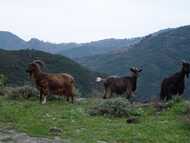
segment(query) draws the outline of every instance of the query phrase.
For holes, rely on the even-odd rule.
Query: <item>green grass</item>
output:
[[[30,135],[34,136],[53,137],[53,135],[49,133],[49,129],[53,127],[61,128],[62,132],[60,135],[61,138],[69,140],[73,143],[97,143],[97,141],[105,141],[111,143],[179,143],[188,143],[190,139],[190,124],[185,123],[183,119],[186,105],[190,103],[184,101],[174,104],[171,108],[166,111],[159,113],[161,114],[156,113],[154,107],[143,107],[144,114],[140,116],[139,123],[134,124],[130,124],[126,123],[126,118],[120,118],[97,116],[92,116],[88,115],[87,110],[96,104],[98,100],[92,99],[85,101],[78,102],[74,104],[67,103],[63,101],[50,101],[45,105],[40,105],[37,100],[29,100],[31,101],[23,100],[9,100],[4,97],[0,97],[0,127],[5,126],[9,126],[13,127],[19,131],[28,133]]]

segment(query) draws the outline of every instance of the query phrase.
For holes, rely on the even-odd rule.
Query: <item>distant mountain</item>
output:
[[[65,57],[59,55],[55,55],[35,50],[24,50],[12,51],[0,50],[0,74],[4,74],[8,79],[8,84],[13,86],[16,85],[20,85],[29,84],[32,82],[28,79],[28,75],[25,71],[29,63],[31,63],[35,58],[43,60],[46,64],[46,71],[53,73],[61,72],[65,72],[70,74],[74,76],[76,80],[77,84],[77,86],[84,95],[88,96],[88,93],[92,91],[95,87],[95,80],[98,75],[97,73],[93,72],[90,71],[76,63],[69,59]]]
[[[75,48],[80,46],[80,44],[74,43],[66,43],[56,44],[48,42],[41,41],[35,38],[32,38],[30,41],[26,42],[27,46],[26,48],[31,49],[39,50],[51,53],[55,53],[55,54],[57,53],[62,54],[59,52],[66,50]]]
[[[25,41],[17,36],[10,32],[4,31],[0,31],[0,49],[11,50],[31,49],[39,50],[51,53],[58,53],[63,50],[66,50],[70,48],[74,48],[80,46],[80,44],[74,43],[66,43],[56,44],[48,42],[46,42],[39,40],[35,38],[30,39],[32,40],[26,41]]]
[[[13,50],[17,50],[26,48],[27,44],[26,46],[26,42],[17,36],[9,32],[4,31],[0,31],[0,49]]]
[[[163,78],[180,70],[181,66],[181,60],[183,59],[190,60],[190,26],[178,27],[180,28],[171,29],[159,32],[158,33],[149,35],[143,38],[142,40],[127,51],[121,50],[115,53],[111,53],[102,55],[91,56],[87,57],[79,58],[76,60],[81,64],[95,71],[111,74],[118,75],[128,75],[130,67],[135,66],[142,67],[143,71],[140,77],[140,81],[138,84],[139,88],[138,89],[138,98],[143,99],[148,99],[152,97],[150,96],[155,96],[159,95],[160,83]],[[188,95],[190,91],[190,81],[187,85],[188,90],[186,90],[186,95]]]
[[[64,55],[73,59],[89,56],[104,54],[116,51],[119,49],[123,49],[124,48],[126,49],[135,44],[139,42],[140,42],[141,38],[123,39],[115,39],[111,38],[113,39],[108,39],[97,41],[92,42],[88,43],[80,44],[82,45],[76,48],[71,48],[67,50],[62,51],[63,55]]]
[[[30,49],[40,50],[43,51],[56,54],[60,54],[71,58],[77,58],[86,56],[90,56],[98,54],[103,54],[108,53],[120,48],[127,48],[132,45],[138,43],[141,39],[142,38],[122,39],[107,39],[85,43],[62,43],[58,44],[47,42],[42,41],[35,38],[30,39],[32,40],[26,41],[22,40],[22,39],[15,35],[9,32],[1,31],[0,32],[0,49],[11,50]]]

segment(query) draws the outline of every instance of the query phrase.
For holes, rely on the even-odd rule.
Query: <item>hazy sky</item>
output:
[[[0,31],[9,31],[14,33],[24,39],[28,40],[33,37],[35,37],[45,41],[56,42],[58,43],[63,42],[85,42],[114,37],[115,38],[129,38],[144,35],[168,27],[176,27],[190,24],[190,0],[0,0]]]

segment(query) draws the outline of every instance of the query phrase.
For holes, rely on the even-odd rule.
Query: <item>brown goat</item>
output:
[[[185,75],[188,78],[190,71],[190,63],[185,61],[183,61],[182,64],[182,69],[180,71],[169,77],[164,79],[161,84],[160,100],[166,100],[166,101],[172,98],[172,95],[177,95],[181,96],[183,94],[185,87]]]
[[[28,73],[29,73],[30,78],[35,82],[37,88],[40,92],[40,103],[45,104],[47,96],[51,94],[55,94],[61,96],[65,95],[67,99],[68,102],[70,97],[73,104],[74,92],[74,83],[75,83],[74,79],[71,75],[64,73],[54,74],[46,73],[41,71],[41,66],[42,68],[44,64],[43,62],[39,60],[36,60],[29,64],[29,65],[26,71]],[[44,97],[43,103],[42,101],[42,97]]]
[[[105,92],[103,98],[105,99],[112,96],[112,93],[121,94],[125,94],[123,93],[127,92],[127,96],[128,100],[131,96],[133,96],[137,86],[137,79],[139,74],[142,70],[143,69],[134,68],[134,67],[129,70],[133,73],[132,74],[131,76],[126,76],[122,77],[114,76],[107,77],[106,79],[102,79],[101,77],[97,77],[96,81],[98,82],[103,81]]]

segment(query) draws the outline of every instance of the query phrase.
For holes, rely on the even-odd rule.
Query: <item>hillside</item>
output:
[[[59,43],[59,44],[47,42],[34,38],[28,41],[25,41],[17,36],[10,32],[2,31],[0,31],[0,49],[11,50],[30,49],[40,50],[45,52],[62,54],[63,55],[72,58],[76,58],[86,56],[90,56],[98,54],[103,54],[108,53],[114,50],[115,49],[122,48],[126,48],[134,44],[138,43],[141,39],[142,38],[122,39],[112,39],[114,38],[90,42],[88,43]]]
[[[28,79],[28,76],[25,71],[27,67],[27,65],[33,61],[33,59],[37,58],[42,60],[46,63],[47,67],[46,68],[48,72],[56,73],[57,72],[65,72],[70,74],[74,76],[77,82],[77,86],[83,93],[87,93],[91,91],[93,88],[95,83],[95,79],[97,75],[96,73],[91,72],[85,68],[76,63],[69,59],[59,55],[54,55],[47,53],[39,51],[34,50],[30,50],[10,51],[0,50],[0,73],[6,75],[8,79],[8,84],[11,85],[19,85],[28,84],[32,82]]]
[[[65,102],[55,101],[57,100],[50,101],[45,105],[40,105],[38,101],[34,99],[30,100],[22,99],[13,100],[0,96],[0,103],[1,106],[0,111],[0,136],[1,134],[0,142],[4,143],[13,142],[23,136],[14,136],[6,133],[10,130],[23,133],[23,132],[33,137],[37,137],[55,139],[61,139],[65,143],[189,143],[190,137],[190,103],[187,101],[170,102],[167,107],[160,108],[151,104],[145,106],[139,103],[130,106],[129,110],[135,115],[138,120],[134,123],[128,123],[127,121],[128,117],[99,116],[94,115],[94,116],[88,114],[89,109],[102,103],[101,99],[92,100],[91,98],[73,104],[69,104]],[[117,110],[122,111],[121,105]],[[41,139],[40,143],[43,143]]]
[[[138,84],[139,87],[137,92],[139,99],[148,99],[153,97],[151,96],[158,96],[159,94],[160,83],[163,78],[180,70],[181,66],[181,60],[183,59],[190,60],[190,26],[186,26],[178,28],[167,30],[163,32],[159,33],[155,35],[149,35],[147,36],[132,48],[127,51],[120,51],[116,53],[111,54],[107,54],[96,56],[94,56],[77,59],[77,61],[92,70],[116,75],[125,75],[129,73],[129,68],[133,66],[138,66],[143,68],[142,76],[141,74],[140,78],[140,82]],[[190,88],[189,83],[187,86],[188,90],[186,90],[186,95]]]

